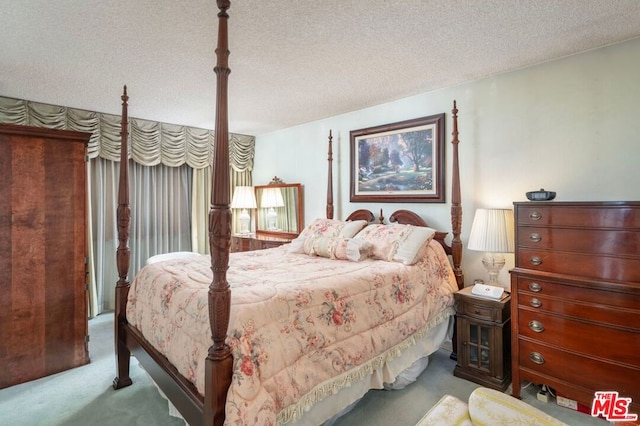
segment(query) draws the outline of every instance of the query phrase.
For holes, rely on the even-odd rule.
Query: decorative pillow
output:
[[[432,228],[398,224],[377,225],[370,225],[365,228],[356,235],[355,239],[367,241],[371,244],[371,250],[370,255],[377,259],[400,262],[406,265],[411,265],[417,262],[422,249],[433,237],[436,231]]]
[[[479,387],[474,390],[470,395],[468,405],[469,415],[473,424],[484,425],[528,425],[533,424],[543,426],[567,426],[566,424],[556,419],[536,408],[520,400],[498,391],[489,388]]]
[[[364,241],[341,237],[328,237],[323,236],[319,237],[307,237],[302,244],[303,252],[309,255],[314,255],[334,259],[355,261],[359,261],[367,257],[370,249],[370,244]]]
[[[474,426],[469,416],[468,404],[451,395],[445,394],[427,413],[418,423],[416,426],[440,426],[445,425],[468,426]]]
[[[298,237],[319,236],[353,238],[361,229],[367,225],[367,221],[363,220],[349,221],[344,221],[329,219],[316,219],[313,223],[309,224]]]

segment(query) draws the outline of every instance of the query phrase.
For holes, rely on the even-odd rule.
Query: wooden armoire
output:
[[[0,364],[3,370],[0,376],[0,389],[85,364],[89,361],[88,352],[86,181],[86,151],[90,133],[0,124]]]

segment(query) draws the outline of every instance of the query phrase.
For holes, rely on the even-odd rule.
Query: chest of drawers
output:
[[[632,399],[631,412],[640,413],[640,202],[515,202],[516,241],[515,268],[511,271],[512,299],[512,367],[513,395],[519,398],[521,382],[526,381],[550,386],[563,395],[591,407],[595,391],[618,391],[620,396]]]

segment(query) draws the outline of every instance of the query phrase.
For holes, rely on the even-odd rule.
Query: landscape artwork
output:
[[[386,202],[444,202],[444,113],[397,123],[357,130],[350,132],[351,146],[351,202],[379,201]]]

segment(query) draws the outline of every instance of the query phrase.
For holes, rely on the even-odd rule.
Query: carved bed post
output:
[[[451,217],[453,238],[451,242],[454,271],[459,290],[464,287],[464,281],[461,267],[462,251],[463,250],[462,243],[460,238],[462,221],[462,215],[461,196],[459,170],[459,166],[458,143],[459,145],[457,116],[458,110],[454,99],[452,112],[453,118],[453,129],[452,133],[453,157],[452,184],[452,196]]]
[[[328,140],[328,180],[327,195],[326,218],[329,219],[333,219],[334,215],[333,197],[332,168],[332,163],[333,159],[332,154],[332,133],[330,129]]]
[[[457,115],[458,111],[455,99],[452,110],[453,122],[452,140],[453,150],[452,185],[452,197],[451,216],[453,239],[452,237],[451,247],[453,262],[453,269],[459,290],[464,288],[464,278],[461,267],[462,252],[463,250],[462,243],[460,238],[462,221],[462,213],[459,168],[458,143],[459,145]],[[452,351],[450,358],[457,361],[457,327],[454,322],[454,329],[452,339]]]
[[[209,214],[209,230],[211,261],[213,279],[208,291],[209,305],[209,317],[212,334],[213,344],[209,349],[205,364],[206,371],[203,421],[205,425],[222,425],[224,421],[226,397],[231,382],[232,366],[233,362],[230,348],[226,343],[231,301],[231,292],[227,279],[231,226],[229,165],[228,108],[228,78],[230,71],[228,64],[229,51],[228,46],[227,11],[230,6],[230,0],[216,0],[219,10],[218,44],[216,50],[217,63],[214,69],[217,79],[215,134],[211,194],[211,206]]]
[[[128,98],[125,84],[123,91],[122,100],[121,135],[121,145],[117,216],[118,246],[116,256],[119,279],[116,285],[115,302],[114,334],[115,342],[117,375],[113,381],[113,388],[118,389],[132,384],[129,374],[130,362],[130,351],[124,342],[124,334],[121,330],[122,325],[126,322],[126,304],[130,285],[128,279],[128,273],[130,261],[130,250],[128,246],[130,218],[128,177],[128,113],[127,106]]]

